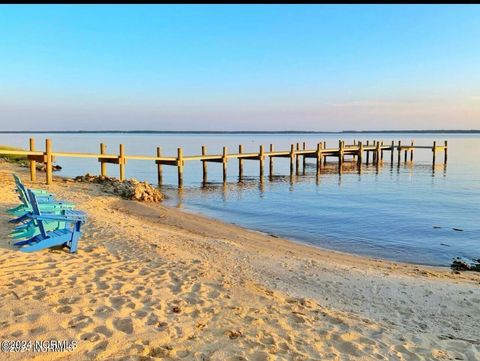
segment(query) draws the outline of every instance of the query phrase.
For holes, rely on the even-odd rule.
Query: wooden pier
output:
[[[413,140],[410,144],[402,145],[400,141],[386,144],[382,141],[364,142],[354,140],[352,145],[340,140],[337,147],[327,147],[327,142],[318,142],[313,149],[307,149],[306,142],[292,144],[288,150],[274,150],[274,145],[270,144],[267,152],[263,144],[259,146],[258,152],[244,152],[243,145],[239,145],[238,152],[229,153],[227,147],[223,147],[222,154],[208,154],[206,146],[202,146],[200,155],[193,155],[187,156],[183,154],[183,148],[177,148],[177,156],[164,156],[159,146],[156,150],[156,154],[151,156],[133,155],[126,155],[124,144],[119,144],[118,154],[107,154],[106,144],[100,143],[99,153],[87,153],[59,152],[53,151],[51,139],[45,139],[45,151],[35,151],[35,139],[30,138],[29,145],[29,150],[0,150],[0,155],[25,155],[29,161],[31,181],[36,181],[36,162],[44,163],[46,170],[46,184],[51,184],[53,180],[53,163],[56,157],[96,158],[100,163],[100,172],[101,176],[107,176],[107,163],[118,164],[119,168],[119,179],[124,181],[126,165],[128,160],[145,160],[156,164],[157,178],[160,186],[163,181],[163,166],[172,166],[177,167],[178,186],[182,188],[185,163],[192,161],[202,161],[203,182],[207,182],[208,177],[208,163],[222,163],[223,181],[227,181],[228,162],[233,159],[237,160],[239,177],[243,177],[243,162],[250,160],[259,161],[259,168],[260,182],[263,182],[265,158],[269,157],[269,174],[273,175],[274,158],[288,158],[290,165],[290,175],[299,174],[300,160],[302,160],[304,170],[308,158],[313,158],[316,162],[317,174],[321,172],[322,166],[327,162],[327,158],[335,158],[340,166],[348,156],[360,166],[364,163],[369,164],[371,157],[374,164],[383,162],[384,152],[390,152],[390,163],[394,164],[394,154],[397,150],[397,165],[401,164],[403,154],[404,163],[408,161],[413,162],[415,150],[427,149],[433,153],[432,162],[435,166],[437,152],[444,152],[443,162],[446,164],[448,156],[448,144],[446,140],[442,145],[438,145],[435,140],[431,146],[415,145]]]

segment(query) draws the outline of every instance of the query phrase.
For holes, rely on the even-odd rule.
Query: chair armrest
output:
[[[85,216],[83,215],[73,215],[63,214],[65,215],[57,214],[43,214],[39,215],[29,215],[29,218],[35,219],[43,221],[52,221],[73,222],[79,222],[77,221],[85,222]]]

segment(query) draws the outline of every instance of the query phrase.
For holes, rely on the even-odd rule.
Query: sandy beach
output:
[[[450,269],[403,264],[329,251],[262,234],[161,205],[124,200],[101,192],[97,185],[58,179],[49,189],[57,198],[72,201],[89,216],[77,254],[71,254],[62,249],[25,254],[10,246],[8,234],[12,227],[4,211],[18,203],[11,174],[16,171],[30,187],[26,169],[2,162],[0,169],[1,190],[0,195],[0,340],[77,340],[75,351],[60,353],[1,353],[1,360],[384,360],[480,360],[480,273],[454,273]],[[48,188],[39,182],[35,188]]]

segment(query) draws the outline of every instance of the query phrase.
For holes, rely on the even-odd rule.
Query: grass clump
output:
[[[18,155],[4,154],[0,154],[0,158],[2,158],[10,162],[17,163],[24,163],[28,160],[26,155]],[[24,151],[25,149],[17,147],[8,146],[4,145],[0,145],[0,151],[3,150],[20,150]]]

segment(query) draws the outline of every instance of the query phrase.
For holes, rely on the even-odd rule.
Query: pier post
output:
[[[100,162],[101,167],[100,172],[101,176],[104,177],[107,175],[106,164],[102,159]],[[100,143],[100,154],[102,155],[106,154],[106,146],[104,143]]]
[[[273,174],[273,158],[271,155],[269,158],[269,175],[272,176]],[[272,144],[271,143],[269,147],[269,151],[271,154],[274,150],[274,145]]]
[[[183,158],[183,150],[180,146],[178,149],[177,147],[177,162],[178,182],[178,187],[181,188],[183,187],[183,167],[184,163]]]
[[[391,143],[391,149],[390,147],[391,153],[391,157],[390,161],[393,166],[394,158],[394,151],[395,147],[393,139]]]
[[[317,145],[316,156],[316,165],[317,175],[320,171],[322,160],[322,144],[320,141]]]
[[[447,164],[448,152],[448,142],[446,139],[444,142],[444,164]]]
[[[404,163],[407,163],[408,153],[408,148],[405,148],[404,153]]]
[[[296,165],[295,163],[296,169],[296,173],[298,176],[299,172],[299,157],[300,157],[297,153],[296,155]],[[296,143],[296,150],[299,151],[300,149],[300,144],[298,143]]]
[[[241,179],[243,176],[243,160],[242,158],[238,158],[239,170],[239,178]],[[238,150],[240,155],[241,154],[243,153],[243,145],[240,144]]]
[[[357,161],[359,165],[361,165],[363,156],[364,149],[362,140],[361,142],[360,140],[358,143],[359,148],[357,156]]]
[[[295,153],[294,144],[291,144],[290,153],[290,175],[292,176],[294,172],[294,165]]]
[[[399,167],[401,163],[401,142],[399,139],[398,143],[397,154],[397,159],[398,157],[397,161]]]
[[[369,164],[370,152],[367,148],[366,153],[366,162],[367,166]],[[366,141],[366,146],[369,147],[369,140]]]
[[[46,159],[46,184],[49,185],[52,183],[53,179],[53,163],[52,150],[52,146],[51,139],[46,139],[46,153],[45,151]]]
[[[120,181],[126,180],[125,179],[125,161],[124,150],[124,146],[125,145],[121,144],[119,146],[119,177]]]
[[[380,160],[383,161],[384,157],[384,151],[383,149],[384,143],[383,139],[381,142],[381,148],[380,153],[381,155]]]
[[[161,186],[163,182],[163,174],[162,165],[159,161],[157,164],[157,177],[158,185]],[[157,147],[156,149],[157,157],[161,157],[161,147]]]
[[[325,165],[327,160],[327,156],[325,156],[327,155],[323,156],[323,165]],[[323,143],[323,149],[326,150],[327,148],[327,143],[325,140]]]
[[[433,165],[435,164],[436,160],[436,141],[433,141],[433,148],[432,146],[433,157],[432,161]]]
[[[223,172],[223,182],[226,183],[227,179],[227,148],[225,145],[223,148],[222,160]]]
[[[36,180],[36,161],[32,159],[31,158],[29,162],[30,168],[30,178],[32,182],[35,182]],[[30,138],[29,141],[29,147],[30,151],[35,151],[35,140],[34,138]]]
[[[303,161],[302,168],[304,174],[305,174],[306,162],[306,156],[304,153],[303,157]],[[306,142],[303,142],[303,150],[306,150]]]
[[[207,181],[207,162],[206,160],[202,160],[202,171],[203,175],[202,180],[203,178],[203,183],[206,183]],[[207,153],[206,146],[204,145],[202,145],[201,150],[202,152],[202,156],[205,156]]]
[[[411,147],[412,147],[410,151],[410,162],[413,162],[414,148],[413,149],[414,145],[414,141],[412,139],[411,143]]]
[[[259,152],[259,170],[260,182],[263,182],[264,172],[264,146],[262,145],[260,145]]]
[[[344,154],[344,142],[341,140],[339,140],[339,145],[338,160],[340,166],[343,162]]]
[[[375,160],[376,164],[379,164],[381,160],[381,142],[379,141],[376,142]]]

